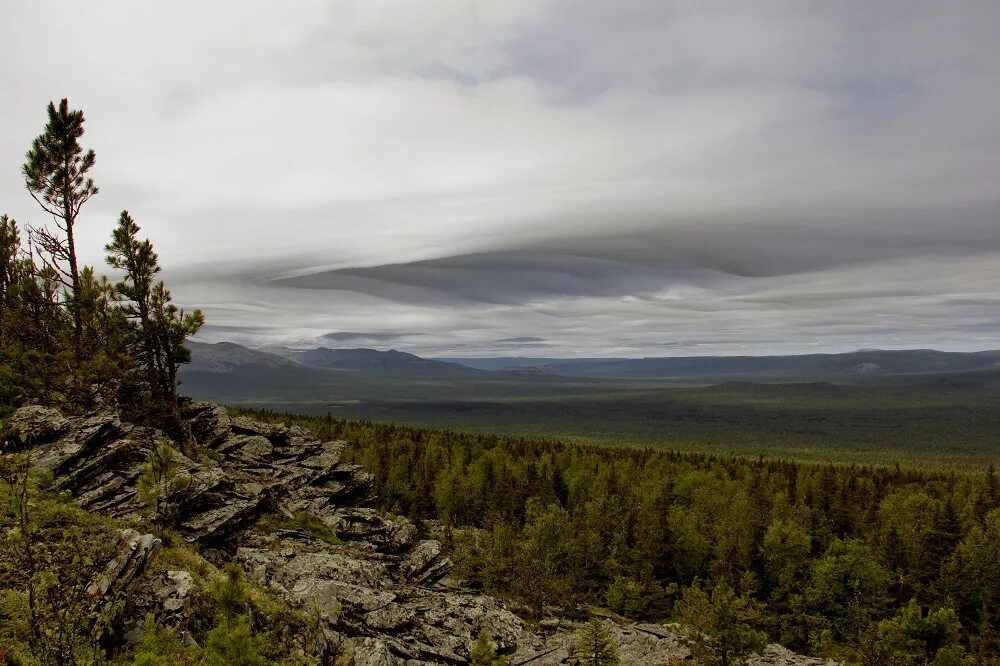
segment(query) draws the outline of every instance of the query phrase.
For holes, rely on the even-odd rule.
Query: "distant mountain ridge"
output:
[[[367,348],[336,349],[324,347],[308,349],[294,349],[286,347],[265,347],[258,353],[269,353],[308,366],[335,370],[357,372],[368,372],[391,375],[398,374],[406,375],[419,374],[468,376],[474,374],[479,374],[476,370],[467,366],[450,362],[423,358],[412,354],[395,350],[384,351]]]
[[[193,362],[182,367],[179,373],[185,394],[198,398],[234,402],[265,399],[301,401],[328,400],[332,397],[379,396],[407,397],[424,381],[442,385],[457,385],[483,378],[502,377],[504,373],[489,373],[457,364],[427,359],[403,352],[366,349],[318,349],[298,350],[282,347],[253,349],[229,342],[213,343],[189,342]]]
[[[516,357],[428,359],[395,350],[268,347],[253,349],[229,342],[211,344],[191,342],[193,361],[179,372],[186,393],[202,399],[233,400],[273,398],[282,401],[357,399],[428,399],[433,395],[462,399],[487,399],[570,392],[588,392],[656,383],[666,386],[714,385],[729,382],[768,383],[829,382],[839,384],[910,383],[947,385],[1000,384],[1000,351],[970,352],[941,352],[933,350],[868,350],[838,354],[812,354],[792,356],[670,357],[636,359],[614,358],[565,359]]]
[[[979,371],[1000,368],[1000,351],[966,352],[942,352],[934,350],[865,350],[845,353],[778,356],[726,356],[622,358],[594,358],[566,359],[521,357],[447,358],[438,359],[491,371],[508,371],[528,368],[566,377],[633,379],[718,380],[803,381],[819,379],[846,379],[863,376],[918,375]]]

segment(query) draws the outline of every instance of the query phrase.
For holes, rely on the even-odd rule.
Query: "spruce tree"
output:
[[[578,643],[575,656],[583,666],[617,666],[619,662],[617,649],[608,631],[597,618],[593,618],[581,631],[578,637]]]
[[[84,151],[78,142],[84,131],[84,116],[82,111],[70,110],[67,99],[63,98],[57,108],[53,102],[48,105],[48,122],[43,133],[36,138],[26,156],[23,172],[27,188],[33,197],[46,212],[52,215],[65,238],[43,228],[34,229],[33,234],[39,246],[48,256],[44,261],[57,272],[62,282],[71,289],[69,304],[73,320],[73,349],[78,361],[82,355],[83,319],[81,300],[80,270],[76,259],[75,224],[81,208],[99,190],[88,174],[97,159],[93,150]]]

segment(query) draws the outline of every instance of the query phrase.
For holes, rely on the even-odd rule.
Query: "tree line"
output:
[[[176,305],[163,281],[156,278],[162,267],[151,242],[140,237],[140,227],[128,211],[122,211],[105,250],[107,264],[116,271],[117,280],[99,274],[92,266],[81,266],[77,254],[77,228],[82,209],[100,190],[89,175],[96,162],[96,153],[81,146],[85,120],[82,111],[71,109],[65,98],[59,104],[49,103],[47,124],[28,149],[22,170],[27,190],[51,220],[51,224],[22,226],[6,215],[0,216],[0,405],[8,408],[27,403],[54,405],[70,411],[92,409],[101,405],[113,405],[127,415],[140,417],[168,429],[177,427],[177,369],[191,357],[183,342],[198,331],[205,321],[200,310],[185,312]]]
[[[255,411],[256,418],[299,422],[324,438],[349,440],[348,458],[372,472],[381,508],[425,522],[441,536],[463,577],[478,587],[522,605],[534,617],[596,605],[631,618],[651,620],[679,619],[702,630],[710,643],[708,652],[724,664],[771,639],[797,650],[865,664],[1000,664],[1000,482],[992,467],[977,474],[874,466],[807,464],[777,459],[748,459],[648,449],[606,448],[535,439],[455,432]]]

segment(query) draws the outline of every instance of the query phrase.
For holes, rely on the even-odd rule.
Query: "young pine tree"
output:
[[[155,521],[162,525],[170,524],[176,509],[175,499],[178,493],[186,489],[190,483],[190,477],[181,473],[175,450],[164,440],[148,453],[138,481],[138,492],[140,500],[149,507]]]
[[[57,108],[53,102],[48,105],[48,122],[42,134],[36,138],[26,156],[23,172],[27,188],[33,197],[45,211],[53,216],[59,229],[65,237],[45,229],[35,229],[33,233],[39,246],[48,256],[44,261],[59,274],[61,281],[70,288],[69,307],[73,321],[73,349],[78,360],[82,356],[83,320],[80,274],[76,253],[75,224],[81,208],[99,190],[88,174],[97,159],[93,150],[84,151],[78,142],[84,132],[84,116],[82,111],[70,109],[65,97]]]
[[[177,412],[177,372],[180,365],[191,362],[191,352],[184,344],[188,338],[196,334],[204,324],[204,316],[200,309],[187,314],[173,303],[170,293],[162,281],[154,285],[151,300],[153,318],[161,346],[160,350],[164,375],[164,384],[162,389],[172,413]]]
[[[717,584],[710,595],[696,581],[684,594],[678,605],[682,622],[697,631],[697,640],[692,651],[707,663],[722,666],[742,664],[748,655],[762,647],[767,636],[754,627],[760,619],[760,613],[748,596],[737,596],[733,589],[724,582]]]
[[[578,643],[575,656],[583,666],[616,666],[620,663],[616,646],[608,631],[597,618],[593,618],[581,631],[578,637]]]
[[[505,666],[507,662],[503,657],[498,656],[495,649],[492,641],[485,630],[481,630],[478,635],[477,641],[470,652],[470,659],[472,666]]]
[[[228,566],[223,577],[215,580],[211,585],[211,592],[217,604],[217,625],[206,635],[206,651],[209,663],[213,666],[263,666],[266,662],[260,653],[260,638],[253,635],[247,614],[247,592],[242,570],[235,563]]]

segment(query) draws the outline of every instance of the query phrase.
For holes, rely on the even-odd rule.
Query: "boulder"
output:
[[[22,438],[27,444],[36,445],[48,442],[66,432],[69,427],[69,421],[56,410],[51,408],[38,405],[30,405],[17,409],[9,420],[10,431],[14,436]]]
[[[353,660],[354,666],[399,666],[405,663],[401,660],[392,655],[387,645],[383,641],[372,638],[365,638],[354,642],[353,650]]]
[[[190,572],[181,570],[171,570],[157,576],[151,581],[151,586],[157,605],[155,612],[158,621],[165,626],[177,629],[185,629],[188,623],[190,610],[190,593],[194,585],[194,581]]]
[[[120,531],[119,554],[109,562],[103,574],[90,584],[87,592],[95,598],[105,599],[126,597],[145,572],[148,564],[161,548],[161,541],[151,534],[142,534],[130,528]]]

